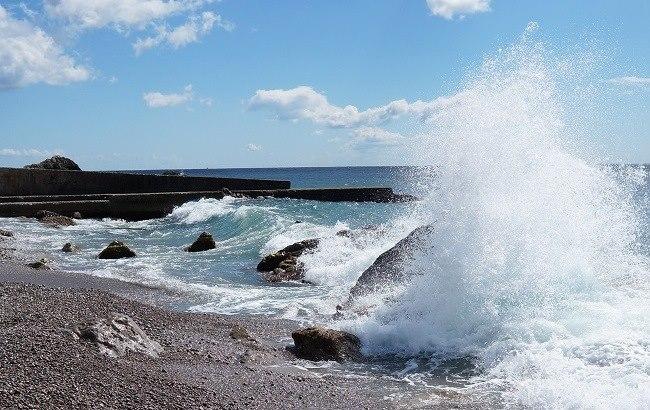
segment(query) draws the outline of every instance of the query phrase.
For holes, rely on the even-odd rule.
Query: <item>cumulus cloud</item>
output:
[[[621,86],[640,87],[645,87],[650,86],[650,77],[626,76],[622,76],[624,77],[620,77],[612,78],[607,81],[612,84]]]
[[[25,20],[15,19],[0,5],[0,89],[15,88],[37,83],[44,83],[52,85],[62,85],[74,82],[84,81],[90,78],[90,73],[88,69],[76,63],[72,57],[68,56],[52,37],[48,36],[44,31]]]
[[[112,25],[119,28],[130,27],[142,28],[149,22],[161,20],[178,13],[195,10],[206,4],[211,3],[213,0],[45,0],[45,10],[50,16],[61,18],[80,28],[98,28]]]
[[[34,148],[26,149],[6,148],[2,148],[0,151],[0,156],[11,157],[47,157],[55,155],[63,153],[59,150],[50,151],[46,150],[32,149]]]
[[[250,151],[260,151],[262,148],[262,146],[257,144],[249,143],[247,146],[247,150]]]
[[[349,141],[348,146],[355,148],[361,148],[381,146],[389,146],[398,144],[403,137],[400,134],[388,131],[378,127],[363,126],[353,131],[353,138]]]
[[[140,38],[132,45],[137,56],[146,50],[158,46],[165,43],[175,49],[182,47],[194,42],[198,42],[200,37],[210,33],[215,26],[219,27],[227,31],[232,31],[235,25],[225,20],[219,15],[212,12],[204,12],[199,16],[191,16],[185,24],[169,29],[165,26],[161,26],[157,27],[157,35],[144,38]]]
[[[277,118],[287,120],[305,119],[321,125],[333,128],[352,128],[377,125],[402,116],[418,117],[423,120],[433,116],[440,108],[454,103],[458,96],[441,97],[431,101],[424,101],[418,100],[410,103],[403,99],[393,101],[381,106],[360,110],[354,105],[340,106],[330,104],[326,96],[307,86],[301,86],[286,90],[281,89],[265,90],[258,90],[249,101],[249,109],[253,110],[266,109],[274,112]]]
[[[143,94],[143,99],[148,107],[155,108],[175,106],[185,104],[191,101],[194,97],[192,85],[187,85],[181,93],[175,93],[165,94],[155,91],[148,92]]]
[[[490,0],[427,0],[427,5],[432,14],[438,16],[451,20],[457,15],[462,18],[470,14],[486,12],[490,10]]]

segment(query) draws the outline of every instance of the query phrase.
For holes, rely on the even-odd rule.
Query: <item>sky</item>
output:
[[[598,67],[589,77],[599,90],[591,99],[586,141],[611,162],[650,163],[650,27],[650,2],[646,0],[608,1],[410,0],[352,0],[348,1],[304,0],[49,0],[15,1],[0,0],[0,166],[21,166],[60,153],[75,159],[85,169],[134,169],[378,165],[407,165],[411,120],[459,92],[464,79],[490,55],[516,41],[531,21],[538,23],[541,38],[552,47],[577,56],[598,55]]]

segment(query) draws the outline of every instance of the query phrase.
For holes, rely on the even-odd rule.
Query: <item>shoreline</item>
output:
[[[115,280],[50,270],[35,270],[4,260],[0,265],[0,321],[4,348],[0,349],[0,407],[59,407],[76,408],[106,406],[110,407],[169,408],[395,408],[373,384],[377,380],[317,374],[297,365],[298,361],[287,349],[292,328],[289,321],[264,317],[180,312],[135,300],[150,297],[157,292]],[[117,358],[102,355],[94,344],[73,338],[72,328],[81,323],[107,317],[114,313],[127,314],[153,339],[165,349],[158,359],[132,352]],[[244,328],[253,339],[234,338],[230,333],[237,328]]]

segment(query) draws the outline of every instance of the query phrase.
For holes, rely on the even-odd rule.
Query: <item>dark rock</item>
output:
[[[80,248],[76,245],[69,242],[65,244],[62,249],[62,252],[71,253],[79,251]]]
[[[118,241],[112,241],[98,256],[99,259],[115,259],[135,257],[137,255],[122,242]]]
[[[47,259],[43,258],[38,261],[26,264],[28,267],[39,270],[49,270],[50,268],[48,265],[49,261]]]
[[[148,355],[152,357],[156,357],[164,351],[160,344],[150,339],[140,327],[127,315],[114,314],[108,319],[100,319],[90,323],[85,323],[75,327],[73,331],[80,339],[89,341],[97,346],[100,352],[112,357],[119,357],[125,355],[128,350]]]
[[[0,236],[5,237],[13,237],[13,233],[9,231],[1,229],[0,230]]]
[[[337,232],[336,231],[336,236],[349,238],[353,236],[353,235],[352,231],[348,229],[344,229]]]
[[[217,248],[214,240],[212,235],[206,232],[202,232],[199,236],[194,243],[193,243],[188,247],[184,249],[188,252],[199,252]]]
[[[40,210],[35,215],[38,220],[43,223],[54,227],[67,226],[71,226],[76,225],[73,219],[50,211],[44,210]]]
[[[26,165],[25,168],[49,169],[50,170],[81,170],[79,166],[75,162],[68,158],[61,156],[57,155],[36,164]]]
[[[434,229],[431,225],[426,225],[415,229],[408,236],[401,240],[394,246],[380,255],[371,266],[364,271],[350,291],[350,297],[348,303],[354,298],[372,293],[385,286],[401,282],[407,279],[408,274],[404,270],[404,263],[412,258],[417,250],[422,249],[426,243],[426,239]]]
[[[75,219],[82,219],[82,215],[81,213],[77,211],[72,214],[72,218]]]
[[[295,331],[291,334],[295,345],[294,353],[300,358],[314,361],[331,360],[340,362],[348,360],[355,361],[360,361],[363,357],[361,353],[361,343],[358,337],[347,332],[329,329],[322,327],[311,327]]]
[[[290,245],[277,252],[265,256],[258,264],[257,269],[260,272],[271,272],[263,276],[270,282],[277,282],[302,279],[304,275],[304,270],[302,265],[297,258],[307,251],[311,251],[317,247],[319,243],[319,239],[308,239]]]

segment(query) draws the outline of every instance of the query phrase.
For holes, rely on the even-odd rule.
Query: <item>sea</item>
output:
[[[418,201],[406,203],[338,203],[266,198],[203,199],[178,206],[165,218],[134,222],[119,220],[80,220],[76,226],[56,230],[30,220],[2,219],[0,225],[17,233],[18,253],[27,258],[48,256],[58,268],[136,283],[178,295],[174,308],[186,311],[262,315],[295,321],[297,326],[316,323],[352,332],[361,338],[365,355],[377,359],[366,365],[331,365],[330,370],[352,375],[379,374],[404,382],[405,392],[417,388],[424,405],[436,405],[434,398],[464,395],[496,407],[641,409],[650,407],[650,258],[648,165],[612,165],[587,147],[575,106],[566,103],[577,95],[565,92],[567,83],[579,81],[565,65],[581,59],[561,59],[534,38],[535,25],[529,26],[518,41],[490,57],[460,85],[458,92],[422,113],[421,134],[410,143],[410,163],[427,164],[419,167],[263,168],[246,169],[185,169],[185,175],[278,179],[289,180],[294,188],[384,186],[419,197]],[[433,225],[431,236],[404,266],[408,279],[390,283],[358,301],[342,317],[334,315],[363,271],[379,256],[419,226]],[[309,237],[321,239],[316,251],[301,256],[307,282],[267,283],[255,269],[262,256]],[[111,240],[122,240],[138,254],[137,258],[109,261],[95,257]],[[209,252],[189,253],[182,251],[204,230],[214,235],[218,248]],[[80,253],[64,254],[59,251],[66,241],[81,245]],[[352,235],[336,235],[346,228]]]

